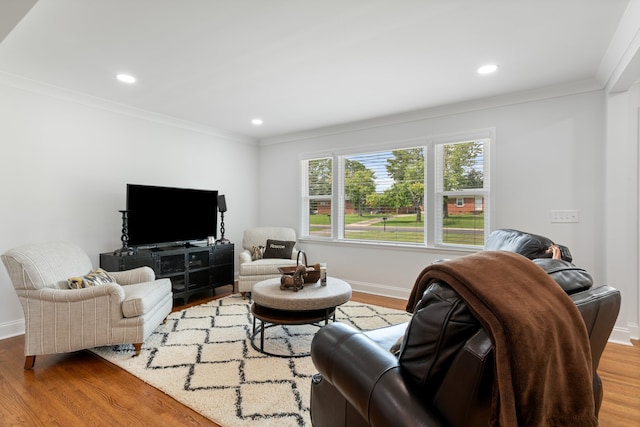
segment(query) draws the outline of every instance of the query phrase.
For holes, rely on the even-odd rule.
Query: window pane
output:
[[[484,140],[441,144],[436,148],[440,160],[439,175],[439,190],[441,194],[442,211],[439,236],[441,244],[481,246],[484,245],[484,230],[485,200],[486,192],[477,193],[478,190],[488,190],[485,185]]]
[[[480,246],[484,245],[484,197],[475,195],[470,195],[457,198],[444,196],[443,200],[442,233],[442,243],[457,245],[469,245]],[[458,204],[459,199],[464,199],[464,203],[462,206]]]
[[[483,150],[484,144],[479,141],[473,141],[464,143],[446,144],[443,145],[444,155],[444,169],[443,171],[444,191],[459,191],[465,189],[472,189],[483,188],[484,184],[483,161]]]
[[[332,158],[324,158],[309,160],[307,164],[307,178],[308,186],[307,191],[308,197],[308,236],[331,238],[331,206],[332,184]]]
[[[331,236],[331,200],[320,200],[311,198],[309,204],[309,236],[325,237],[330,238]]]
[[[344,157],[344,197],[342,210],[344,217],[344,238],[348,239],[411,243],[424,243],[423,203],[424,199],[424,148],[414,148],[362,154]]]
[[[329,158],[308,160],[308,196],[318,196],[322,195],[329,196],[332,194],[332,159]]]

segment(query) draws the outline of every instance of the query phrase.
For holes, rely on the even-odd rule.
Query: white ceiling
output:
[[[629,0],[170,0],[40,0],[29,10],[35,0],[0,0],[0,71],[239,135],[261,138],[447,104],[586,80],[604,87],[601,63]],[[487,63],[496,63],[500,70],[491,76],[478,76],[474,70]],[[125,85],[115,80],[115,73],[129,72],[139,79],[135,85]],[[251,126],[250,119],[261,116],[265,123],[259,127]]]

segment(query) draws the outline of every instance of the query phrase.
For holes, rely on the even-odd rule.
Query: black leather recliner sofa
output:
[[[338,426],[488,426],[491,413],[492,390],[494,382],[494,358],[491,340],[457,293],[446,283],[435,282],[425,291],[414,312],[411,322],[421,322],[410,329],[410,334],[440,337],[429,342],[422,361],[414,349],[411,357],[393,354],[390,350],[406,332],[408,323],[362,333],[346,324],[334,323],[323,327],[315,336],[311,346],[312,359],[319,372],[311,380],[311,420],[315,427]],[[593,287],[588,273],[567,261],[549,259],[547,249],[553,242],[544,237],[513,230],[495,230],[487,240],[485,249],[510,251],[522,254],[543,268],[566,292],[576,305],[586,325],[592,357],[593,383],[596,416],[602,400],[602,384],[597,372],[598,364],[616,320],[620,307],[620,292],[609,286]],[[426,383],[420,384],[407,372],[423,369],[427,378]]]

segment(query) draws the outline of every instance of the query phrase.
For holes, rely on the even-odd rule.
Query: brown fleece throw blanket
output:
[[[592,385],[592,371],[590,346],[584,321],[573,301],[565,293],[540,267],[521,255],[503,251],[486,251],[427,266],[419,276],[410,295],[407,311],[412,312],[430,283],[437,280],[447,283],[465,300],[468,306],[490,336],[494,346],[495,362],[495,379],[493,393],[491,425],[508,426],[597,426]]]

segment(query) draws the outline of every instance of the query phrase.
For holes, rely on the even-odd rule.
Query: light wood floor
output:
[[[38,356],[33,370],[24,371],[23,335],[0,341],[0,426],[74,426],[78,425],[115,426],[215,426],[217,425],[133,376],[87,351],[56,355]],[[604,384],[604,399],[599,418],[601,427],[621,427],[640,426],[640,344],[636,341],[633,346],[624,346],[610,343],[605,350],[600,365],[599,372]],[[354,293],[353,300],[393,308],[404,309],[404,301],[358,293]],[[218,289],[219,297],[231,293],[231,286]],[[210,297],[190,304],[202,303]]]

